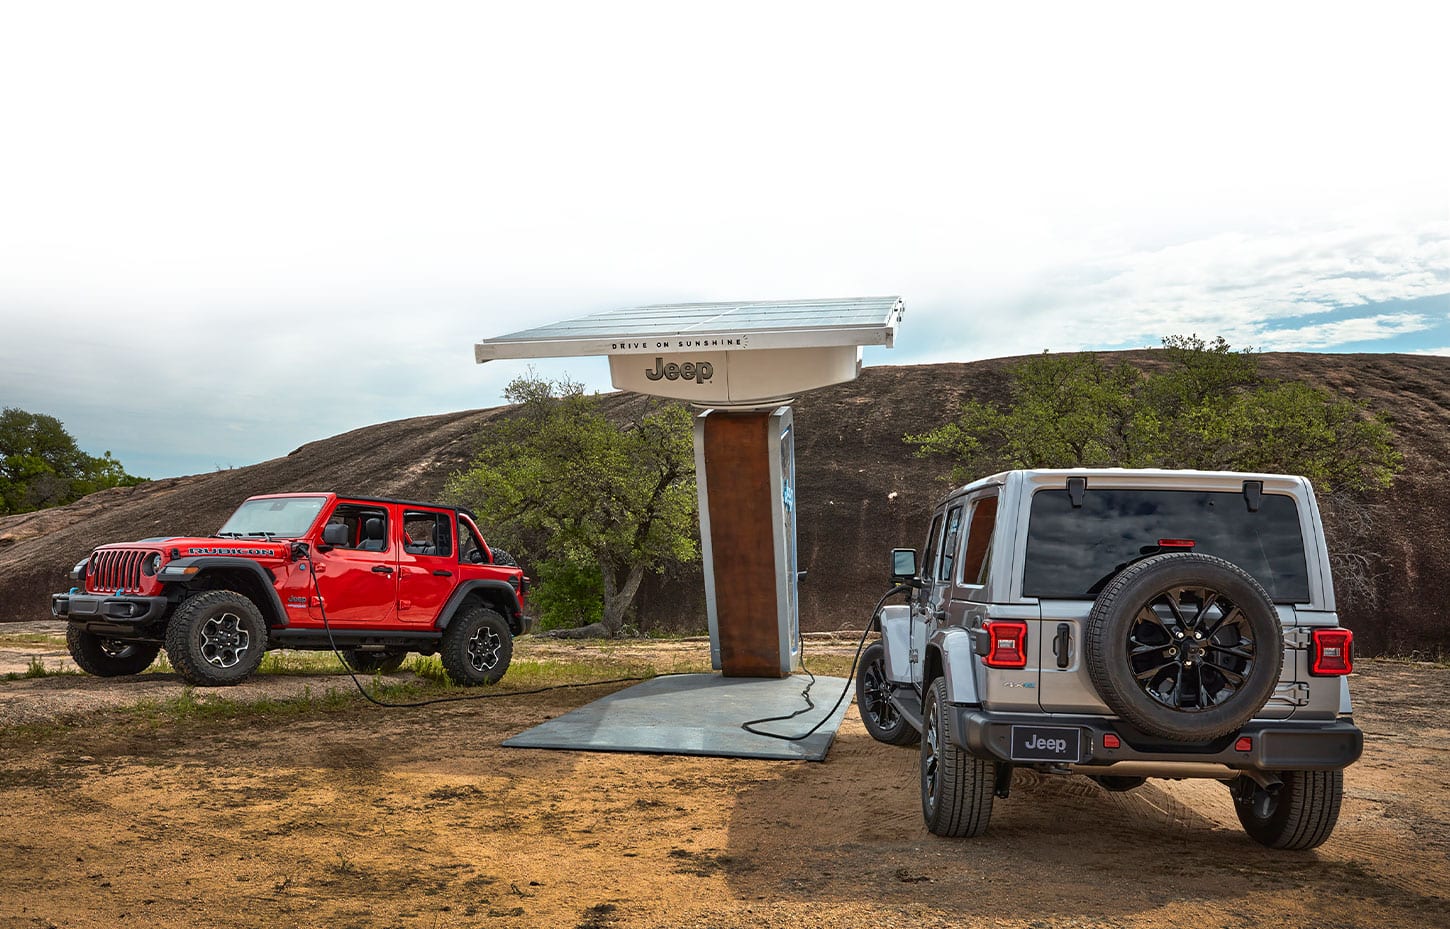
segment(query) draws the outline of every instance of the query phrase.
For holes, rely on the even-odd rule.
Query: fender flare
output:
[[[221,570],[239,570],[253,575],[263,591],[264,602],[258,604],[270,628],[282,628],[288,625],[287,615],[275,586],[276,582],[275,576],[260,564],[250,559],[220,556],[198,556],[178,558],[166,563],[157,576],[167,585],[176,584],[185,585],[205,575],[208,571]],[[196,572],[189,574],[181,574],[181,569],[196,567]]]
[[[946,681],[948,703],[978,705],[981,701],[978,694],[974,664],[976,659],[971,633],[960,627],[951,627],[935,631],[928,643],[928,672],[935,666]],[[930,682],[924,678],[924,686]]]
[[[886,676],[892,683],[907,684],[912,682],[910,663],[910,606],[894,604],[882,608],[878,620],[885,656]]]
[[[505,618],[512,628],[522,628],[521,620],[522,610],[516,593],[511,585],[504,581],[491,579],[478,579],[463,582],[457,586],[440,612],[436,627],[440,631],[447,628],[466,599],[473,592],[486,591],[490,600],[494,599],[495,595],[503,598],[507,607]]]

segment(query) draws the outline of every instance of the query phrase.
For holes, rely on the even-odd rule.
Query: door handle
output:
[[[390,566],[384,565],[376,565],[371,569],[373,573],[390,574],[394,573],[394,569]]]
[[[437,569],[432,572],[433,576],[442,577],[451,577],[453,572],[443,569]]]
[[[1056,664],[1059,669],[1066,669],[1070,664],[1071,641],[1071,626],[1067,623],[1060,623],[1057,627],[1057,633],[1053,641],[1053,651],[1056,658]]]

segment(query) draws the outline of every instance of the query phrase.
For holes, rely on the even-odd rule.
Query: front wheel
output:
[[[66,633],[67,647],[73,660],[83,671],[96,676],[109,677],[138,674],[151,665],[160,651],[160,645],[108,639],[88,632],[73,624],[68,624]]]
[[[213,590],[196,594],[183,601],[171,618],[166,630],[166,649],[170,661],[184,680],[197,686],[226,686],[240,683],[257,670],[267,649],[267,626],[257,606],[243,594],[227,590]]]
[[[1343,771],[1292,770],[1277,773],[1283,783],[1278,791],[1268,795],[1249,778],[1242,776],[1232,784],[1236,811],[1246,833],[1257,842],[1274,849],[1303,850],[1315,848],[1328,839],[1337,822],[1343,791]]]
[[[907,745],[919,740],[919,733],[890,702],[891,687],[886,672],[886,660],[884,646],[879,641],[869,646],[863,654],[857,678],[856,696],[859,713],[867,731],[877,741],[894,745]]]
[[[512,633],[506,621],[496,611],[480,606],[474,606],[455,617],[443,634],[440,652],[440,658],[447,674],[454,683],[461,686],[473,686],[496,683],[504,674],[510,662],[512,653]]]
[[[938,676],[927,691],[921,742],[920,773],[923,815],[928,829],[936,835],[955,837],[978,837],[986,831],[992,811],[996,770],[995,762],[970,755],[951,739],[951,715],[945,679]]]

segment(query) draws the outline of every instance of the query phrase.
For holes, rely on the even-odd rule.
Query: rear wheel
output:
[[[360,673],[391,673],[400,669],[408,653],[397,649],[380,652],[350,649],[343,652],[346,663],[353,671]]]
[[[84,671],[93,675],[107,677],[138,674],[151,665],[160,651],[160,645],[124,641],[104,638],[88,632],[71,623],[67,628],[66,636],[68,649],[73,660]]]
[[[878,641],[869,646],[863,654],[857,678],[856,696],[858,708],[863,724],[873,738],[886,744],[905,745],[918,741],[919,733],[890,702],[891,687],[886,674],[886,662],[884,646]]]
[[[1304,850],[1316,847],[1328,839],[1337,822],[1343,791],[1343,770],[1323,771],[1295,770],[1278,772],[1283,785],[1274,793],[1265,792],[1250,778],[1241,777],[1232,784],[1236,811],[1246,833],[1257,842],[1272,848],[1290,850]]]
[[[936,835],[955,837],[978,837],[986,831],[992,810],[996,773],[996,763],[972,756],[951,739],[951,715],[945,679],[937,677],[927,692],[921,741],[920,774],[923,815],[928,829]]]
[[[452,621],[443,634],[440,651],[441,661],[451,680],[462,687],[496,683],[503,676],[511,660],[512,648],[512,633],[506,621],[496,611],[480,606],[473,606],[465,610]]]
[[[260,664],[267,649],[267,628],[260,612],[253,602],[242,594],[227,590],[214,590],[196,594],[183,601],[170,620],[166,633],[166,650],[171,663],[186,682],[201,686],[225,686],[237,684],[251,675]]]

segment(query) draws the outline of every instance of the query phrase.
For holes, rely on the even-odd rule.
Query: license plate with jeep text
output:
[[[1081,761],[1081,730],[1076,728],[1013,725],[1011,729],[1011,758],[1015,761],[1054,762],[1077,763]]]

